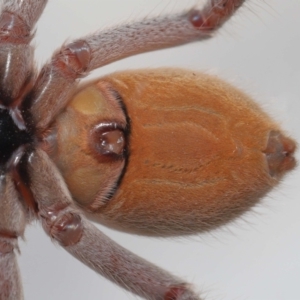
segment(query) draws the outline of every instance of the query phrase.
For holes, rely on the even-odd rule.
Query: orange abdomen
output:
[[[211,229],[235,218],[255,204],[267,191],[275,185],[286,171],[294,167],[295,161],[292,155],[295,149],[295,143],[282,135],[277,125],[250,99],[246,95],[219,79],[190,71],[174,69],[160,69],[118,73],[105,77],[81,90],[57,121],[57,153],[53,156],[65,179],[71,192],[76,200],[88,210],[98,211],[102,218],[128,228],[150,234],[184,234]],[[128,155],[123,163],[119,161],[109,162],[97,159],[90,149],[90,143],[86,137],[96,124],[111,121],[122,122],[129,132],[126,143]],[[67,134],[62,134],[71,119],[70,114],[75,121],[71,124],[78,127],[76,135],[83,137],[76,144],[74,154],[69,154],[75,138],[70,137],[70,129]],[[91,101],[91,94],[96,94],[102,104],[95,110],[93,104],[87,109],[82,107]],[[108,190],[112,183],[105,183],[110,179],[119,182],[112,195],[108,197],[102,190]],[[81,184],[82,176],[77,177],[76,173],[90,168],[89,177]],[[124,102],[118,107],[119,97]],[[120,116],[124,104],[124,117]],[[112,104],[114,96],[117,104]],[[68,166],[67,170],[61,165]]]

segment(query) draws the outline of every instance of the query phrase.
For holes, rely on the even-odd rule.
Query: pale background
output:
[[[300,300],[300,169],[288,176],[276,190],[269,195],[255,211],[234,224],[208,235],[182,239],[157,239],[134,236],[103,228],[104,232],[123,246],[133,251],[190,282],[209,299],[236,300]],[[300,141],[300,56],[300,0],[249,0],[244,8],[239,11],[237,15],[214,39],[177,48],[141,55],[118,62],[103,68],[96,73],[99,75],[118,70],[143,67],[178,66],[216,73],[245,90],[263,104],[264,108],[270,112],[296,140]],[[23,278],[26,300],[74,299],[114,299],[123,300],[136,298],[101,277],[77,261],[58,246],[54,246],[38,224],[33,224],[26,229],[26,243],[20,242],[22,256],[19,260]],[[104,27],[143,17],[150,13],[158,14],[170,11],[177,11],[180,7],[189,8],[196,1],[168,0],[51,0],[40,21],[35,41],[37,58],[40,66],[67,38],[75,38]]]

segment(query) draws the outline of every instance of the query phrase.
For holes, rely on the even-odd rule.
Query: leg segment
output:
[[[12,14],[15,19],[19,19],[23,24],[24,27],[28,29],[29,33],[31,31],[42,13],[46,5],[48,0],[25,0],[21,1],[15,0],[7,0],[3,2],[1,19],[2,23],[5,20],[4,13],[8,13]],[[16,30],[16,29],[20,30],[23,28],[12,26],[15,27],[11,30]],[[15,20],[13,25],[18,25],[18,23],[15,24]]]
[[[17,239],[18,237],[23,235],[26,222],[26,214],[20,200],[20,198],[16,190],[13,182],[10,176],[0,175],[0,208],[1,206],[0,215],[0,299],[11,300],[19,300],[23,299],[23,293],[16,257],[15,251],[18,250]]]
[[[242,4],[245,0],[210,0],[203,10],[196,10],[194,9],[177,14],[157,17],[113,28],[109,30],[101,31],[97,33],[63,46],[52,58],[50,62],[43,68],[32,96],[33,100],[31,111],[35,118],[35,122],[40,131],[45,129],[62,107],[64,107],[76,85],[76,79],[83,77],[90,71],[110,63],[126,57],[141,53],[180,45],[208,38],[210,37],[212,32],[220,27]]]
[[[33,49],[29,44],[32,38],[32,30],[36,22],[40,16],[46,4],[47,0],[34,1],[36,0],[26,0],[22,1],[12,0],[8,0],[3,3],[2,11],[0,17],[0,45],[1,49],[0,54],[0,94],[1,104],[5,106],[12,105],[17,106],[20,100],[26,91],[26,87],[29,83],[31,81],[33,69]]]
[[[14,250],[17,246],[17,241],[15,237],[3,237],[3,235],[0,231],[0,299],[11,300],[19,300],[23,299],[23,294],[19,272],[17,264],[16,257]]]
[[[67,251],[94,270],[124,288],[134,293],[147,299],[176,300],[199,300],[199,297],[189,288],[188,284],[153,265],[123,248],[111,240],[85,219],[72,205],[72,201],[63,181],[55,167],[45,153],[41,150],[38,150],[31,155],[29,162],[29,172],[31,176],[31,187],[40,209],[39,213],[44,229],[51,237],[59,242]],[[40,186],[44,186],[41,190]]]

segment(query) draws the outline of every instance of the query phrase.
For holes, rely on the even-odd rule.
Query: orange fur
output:
[[[65,112],[58,117],[55,128],[57,139],[56,152],[51,154],[57,165],[63,174],[69,188],[71,188],[73,197],[81,204],[85,206],[89,205],[94,202],[96,196],[99,192],[100,183],[101,181],[101,191],[105,194],[113,186],[124,166],[123,161],[118,161],[113,164],[99,164],[90,146],[90,132],[99,121],[113,120],[125,124],[125,118],[119,106],[115,103],[104,98],[95,87],[91,86],[86,88],[83,92],[79,92],[73,99],[72,103],[68,106]]]
[[[58,156],[61,161],[67,161],[67,166],[73,166],[68,173],[58,164],[72,194],[82,204],[88,199],[85,209],[99,212],[103,218],[124,226],[144,233],[166,235],[192,233],[211,229],[233,219],[250,208],[268,191],[276,184],[284,173],[295,165],[294,159],[285,167],[270,171],[265,152],[270,147],[268,140],[272,132],[279,133],[279,127],[248,96],[219,79],[203,74],[185,70],[173,69],[132,71],[117,73],[95,82],[82,91],[83,99],[88,99],[89,89],[97,87],[100,95],[108,95],[113,88],[121,95],[130,119],[131,133],[129,139],[130,154],[125,174],[113,198],[106,203],[101,198],[107,186],[113,184],[107,182],[108,178],[116,180],[109,175],[119,173],[122,167],[109,164],[98,163],[96,167],[87,160],[85,168],[100,171],[103,176],[92,174],[85,179],[83,185],[88,187],[77,192],[82,179],[73,182],[73,175],[86,158],[82,153],[86,147],[83,141],[88,133],[81,131],[82,141],[76,144],[80,150],[75,154],[64,153],[61,145],[67,140],[58,140],[60,151]],[[78,116],[75,121],[88,131],[94,122]],[[100,111],[96,118],[100,122],[108,118]],[[72,101],[61,119],[76,105]],[[58,127],[58,132],[62,131],[67,121],[62,121]],[[91,203],[90,186],[94,194],[97,189],[97,195]],[[283,137],[288,143],[295,144],[290,140]],[[283,163],[276,156],[279,166]],[[110,117],[115,120],[115,116]]]

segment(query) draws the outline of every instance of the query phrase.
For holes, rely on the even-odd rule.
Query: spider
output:
[[[9,199],[9,208],[4,210],[5,216],[10,214],[10,209],[13,209],[14,214],[20,214],[20,218],[14,218],[12,226],[16,225],[17,220],[23,225],[32,218],[37,218],[41,220],[46,230],[53,238],[57,240],[71,253],[79,246],[80,251],[74,254],[81,257],[82,251],[89,251],[82,260],[91,260],[93,256],[87,242],[83,245],[86,231],[90,226],[74,204],[72,199],[67,190],[64,181],[65,180],[72,194],[73,198],[79,201],[79,206],[93,212],[96,210],[86,195],[81,200],[77,188],[83,178],[72,187],[73,174],[65,174],[64,163],[68,160],[69,152],[73,146],[67,150],[66,156],[60,147],[67,144],[67,140],[74,127],[67,129],[67,135],[63,136],[63,144],[61,144],[60,137],[68,124],[68,112],[74,108],[86,105],[87,99],[82,104],[80,96],[88,91],[90,86],[84,88],[73,98],[73,89],[66,98],[66,102],[53,117],[45,117],[48,112],[52,113],[55,109],[48,104],[44,106],[45,101],[39,101],[38,93],[39,85],[48,73],[42,71],[39,76],[29,74],[23,81],[20,79],[21,84],[16,97],[10,97],[9,80],[7,81],[8,91],[3,91],[2,98],[2,120],[6,120],[10,114],[15,125],[8,125],[19,127],[18,136],[13,143],[21,142],[16,146],[12,146],[5,140],[12,149],[9,153],[2,154],[2,189],[3,193],[2,202]],[[115,119],[111,120],[107,117],[98,124],[92,124],[92,128],[89,132],[92,146],[90,152],[105,166],[109,165],[121,166],[123,178],[116,177],[117,185],[109,186],[109,191],[99,201],[105,206],[110,204],[116,197],[130,170],[130,164],[135,156],[134,149],[134,135],[135,125],[134,116],[129,113],[128,119]],[[278,177],[283,172],[294,167],[293,153],[294,149],[294,142],[280,133],[276,130],[270,131],[265,151],[269,161],[269,174],[276,182]],[[158,280],[156,274],[151,278],[151,267],[146,267],[146,273],[142,272],[138,277],[147,277],[148,281],[157,280],[158,282],[145,287],[138,284],[133,288],[136,293],[151,299],[200,299],[194,292],[190,291],[186,285],[180,280],[164,287],[162,283],[164,278]],[[22,234],[22,230],[11,230],[11,223],[7,222],[3,227],[1,248],[4,260],[11,256],[16,237]],[[89,47],[84,42],[78,41],[62,52],[70,56],[70,61],[75,56],[80,63],[89,64]],[[160,219],[161,224],[159,230],[155,225],[152,229],[150,223],[143,227],[139,224],[138,229],[145,232],[165,235],[172,234],[182,234],[194,232],[196,229],[187,226],[181,230],[174,225],[176,232],[172,233],[170,229],[165,230],[164,220]],[[102,88],[106,91],[111,91],[118,103],[113,103],[114,107],[119,109],[119,114],[131,108],[129,102],[124,108],[116,106],[126,92],[119,87],[116,91],[105,84],[113,84],[108,77]],[[21,10],[15,10],[5,7],[14,1],[6,1],[2,12],[10,11],[3,16],[5,33],[4,38],[4,45],[9,44],[16,37],[11,34],[7,37],[7,22],[11,16],[12,11],[19,14]],[[113,268],[111,276],[116,277],[116,270],[122,271],[122,264],[115,249],[110,257],[106,271]],[[67,72],[54,87],[57,92],[62,81],[66,79],[65,75],[69,76],[72,71],[67,66],[66,62],[57,60],[56,68]],[[180,77],[183,71],[166,70],[165,73],[152,73],[153,78],[157,76]],[[128,273],[127,276],[117,279],[121,285],[125,282],[125,288],[137,278],[128,278]],[[199,14],[196,12],[189,15],[195,26],[199,28]],[[18,293],[17,289],[11,288],[7,282],[2,290],[3,293]],[[167,164],[161,169],[170,168],[174,173],[183,171]],[[97,263],[106,257],[96,255],[96,261],[84,261],[88,263]],[[208,228],[201,228],[207,230],[219,224],[218,218],[212,224],[208,224]],[[114,144],[110,145],[109,141],[114,140],[116,135],[120,145]],[[52,163],[53,159],[64,178],[63,180],[56,168]],[[186,72],[184,76],[191,76],[190,80],[196,74]],[[38,2],[24,2],[34,7]],[[55,99],[52,89],[49,102]],[[271,156],[275,150],[276,155],[274,164]],[[65,199],[66,203],[56,203],[61,198]],[[229,5],[235,4],[231,1],[225,1],[224,4]],[[220,223],[227,221],[227,215],[221,219]],[[64,93],[68,90],[67,85],[63,84]],[[284,151],[276,151],[275,149],[282,146]],[[228,220],[236,216],[235,213],[228,216]],[[243,147],[237,144],[238,151],[242,151]],[[77,49],[83,50],[80,54],[76,56]],[[49,177],[49,173],[54,174],[55,180]],[[103,243],[103,239],[96,251],[99,251]],[[12,294],[12,299],[17,299],[17,294]],[[53,138],[57,138],[58,143],[53,143]],[[204,28],[202,24],[201,28],[204,32],[209,28]],[[14,133],[9,132],[9,140]],[[61,214],[63,222],[61,223],[60,216],[55,214]],[[131,74],[129,78],[134,78],[135,74]],[[143,80],[143,73],[138,73]],[[142,146],[143,140],[137,143]],[[118,152],[110,151],[111,147]],[[124,220],[121,225],[127,226]],[[238,1],[234,3],[239,4],[244,1]],[[8,115],[7,107],[11,108]],[[51,201],[50,207],[46,202]],[[15,273],[12,279],[16,280]],[[71,97],[73,99],[67,106]],[[46,152],[52,160],[48,159]],[[131,264],[126,269],[135,265]],[[211,9],[207,9],[211,15]],[[146,160],[144,164],[150,164]],[[67,209],[71,210],[64,214]],[[146,218],[143,222],[148,223]],[[259,192],[264,194],[264,190]],[[96,239],[92,239],[94,244]],[[5,275],[10,275],[8,271]],[[105,176],[111,178],[114,176]],[[7,78],[3,76],[3,80]]]

